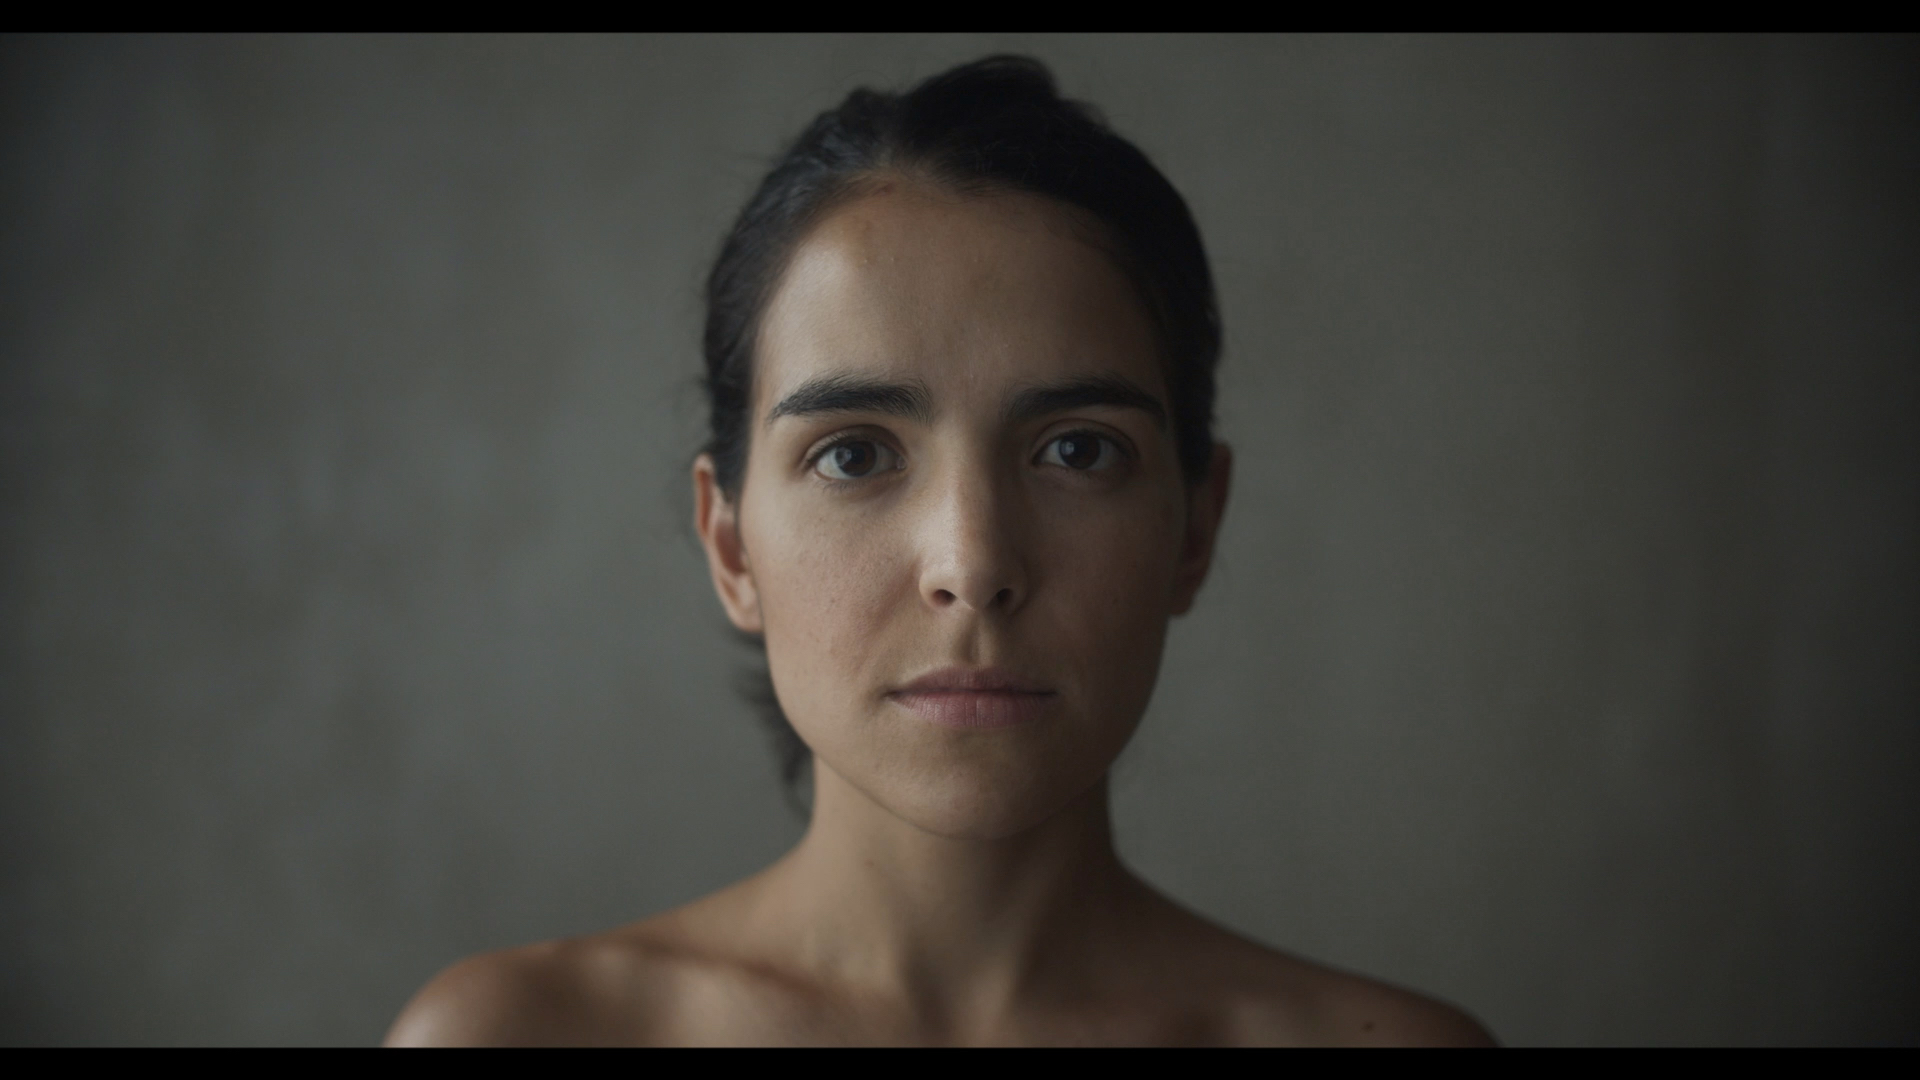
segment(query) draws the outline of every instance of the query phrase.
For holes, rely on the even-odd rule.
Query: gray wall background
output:
[[[8,39],[0,55],[0,1041],[369,1043],[430,973],[466,953],[610,926],[679,903],[759,868],[798,837],[759,729],[729,687],[748,656],[729,643],[687,527],[684,465],[699,437],[697,285],[721,233],[777,145],[855,84],[897,85],[993,49],[1032,51],[1146,149],[1190,199],[1212,249],[1228,331],[1221,420],[1241,462],[1216,579],[1173,636],[1165,679],[1116,785],[1124,853],[1172,894],[1257,938],[1456,999],[1512,1043],[1920,1041],[1920,503],[1915,492],[1920,361],[1920,50],[1913,39],[803,37],[679,39]]]

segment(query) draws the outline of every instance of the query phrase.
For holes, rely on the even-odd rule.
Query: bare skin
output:
[[[744,483],[729,498],[704,457],[695,467],[696,519],[719,599],[735,626],[764,636],[783,707],[814,752],[815,810],[802,843],[763,873],[684,907],[608,933],[474,957],[432,979],[395,1022],[387,1044],[858,1045],[1488,1045],[1491,1037],[1465,1013],[1410,992],[1310,963],[1232,934],[1162,897],[1120,864],[1112,844],[1105,777],[1148,703],[1168,620],[1188,610],[1207,572],[1230,481],[1231,455],[1220,445],[1206,477],[1192,484],[1179,468],[1157,340],[1134,288],[1100,244],[1097,228],[1037,195],[957,195],[921,178],[889,174],[816,226],[795,253],[763,318],[756,356],[752,438]]]

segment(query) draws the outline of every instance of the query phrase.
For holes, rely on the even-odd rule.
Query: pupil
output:
[[[1062,440],[1061,451],[1061,459],[1069,466],[1078,469],[1088,469],[1098,462],[1099,455],[1099,443],[1097,439],[1085,437],[1067,437]]]
[[[835,448],[833,452],[836,466],[843,474],[853,476],[862,475],[871,468],[873,456],[870,445],[864,443],[847,443]]]

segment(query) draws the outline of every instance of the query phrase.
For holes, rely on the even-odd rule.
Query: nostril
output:
[[[937,604],[944,605],[953,603],[956,599],[956,595],[946,589],[939,589],[934,591],[934,599]]]
[[[1010,607],[1012,600],[1012,590],[1009,588],[1003,588],[994,595],[993,602],[996,606],[1006,607]]]

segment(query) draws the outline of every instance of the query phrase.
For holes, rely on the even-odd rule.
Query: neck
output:
[[[954,1018],[1004,1011],[1045,983],[1059,991],[1058,980],[1085,976],[1091,943],[1112,933],[1138,888],[1113,851],[1104,779],[1047,820],[1015,835],[990,840],[939,836],[901,819],[816,761],[815,804],[809,831],[793,852],[764,877],[756,921],[789,944],[798,965],[834,982],[897,995],[924,1015]]]

